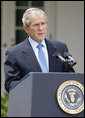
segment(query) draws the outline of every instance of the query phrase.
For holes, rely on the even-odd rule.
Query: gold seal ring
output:
[[[84,87],[80,82],[72,80],[68,80],[70,81],[66,81],[61,84],[58,88],[56,96],[56,98],[61,109],[65,112],[69,114],[77,114],[83,111],[84,109]]]

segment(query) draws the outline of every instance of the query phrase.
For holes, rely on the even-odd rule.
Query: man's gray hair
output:
[[[44,11],[38,8],[30,8],[26,10],[23,15],[22,19],[23,25],[29,26],[30,18],[31,15],[36,14],[42,14],[45,18],[47,23],[47,20],[48,22],[47,16]]]

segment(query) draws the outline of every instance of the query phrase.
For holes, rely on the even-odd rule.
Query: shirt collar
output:
[[[37,47],[37,45],[40,43],[38,43],[30,37],[29,36],[29,41],[32,46]],[[43,47],[45,47],[46,49],[46,45],[45,40],[42,40],[41,45],[42,43]]]

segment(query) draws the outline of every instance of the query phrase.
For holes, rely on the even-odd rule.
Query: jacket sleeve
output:
[[[4,67],[5,77],[5,88],[8,93],[10,88],[15,82],[16,82],[20,80],[21,77],[22,79],[22,76],[19,69],[17,64],[16,61],[14,53],[10,51],[7,51],[5,57]]]

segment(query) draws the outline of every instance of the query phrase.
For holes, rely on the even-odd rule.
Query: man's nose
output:
[[[41,24],[39,26],[39,30],[42,30],[43,28]]]

